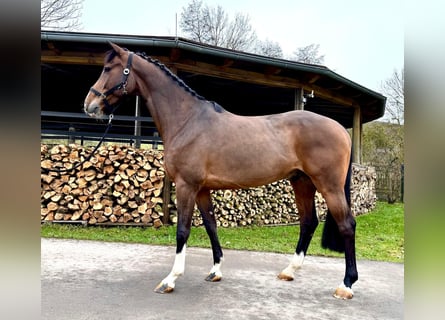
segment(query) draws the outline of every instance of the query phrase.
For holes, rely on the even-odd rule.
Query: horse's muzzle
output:
[[[85,102],[84,107],[84,111],[88,116],[96,118],[99,118],[103,116],[103,113],[99,104],[93,102],[89,103]]]

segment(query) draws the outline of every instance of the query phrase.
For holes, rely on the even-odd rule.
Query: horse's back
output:
[[[327,133],[338,133],[342,135],[346,132],[345,128],[336,121],[330,118],[310,111],[304,110],[294,110],[288,112],[266,116],[274,125],[279,126],[285,126],[291,128],[294,130],[304,131],[311,130],[321,131]]]
[[[278,127],[285,131],[296,144],[303,147],[313,149],[319,146],[323,146],[327,148],[330,145],[334,145],[338,148],[345,147],[350,149],[351,141],[349,134],[344,127],[334,120],[325,116],[308,111],[296,110],[285,113],[270,116],[271,121],[275,127]]]

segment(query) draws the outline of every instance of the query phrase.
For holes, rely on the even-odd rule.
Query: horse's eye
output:
[[[103,72],[108,72],[112,69],[110,67],[104,67]]]

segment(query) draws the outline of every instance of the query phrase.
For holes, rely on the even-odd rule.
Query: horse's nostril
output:
[[[84,108],[86,113],[93,114],[94,114],[98,113],[100,109],[98,105],[96,104],[92,104],[86,105],[86,103]]]

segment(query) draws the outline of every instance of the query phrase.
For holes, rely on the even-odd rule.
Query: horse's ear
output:
[[[109,42],[110,45],[116,53],[120,56],[121,54],[124,50],[122,48],[110,41]]]

